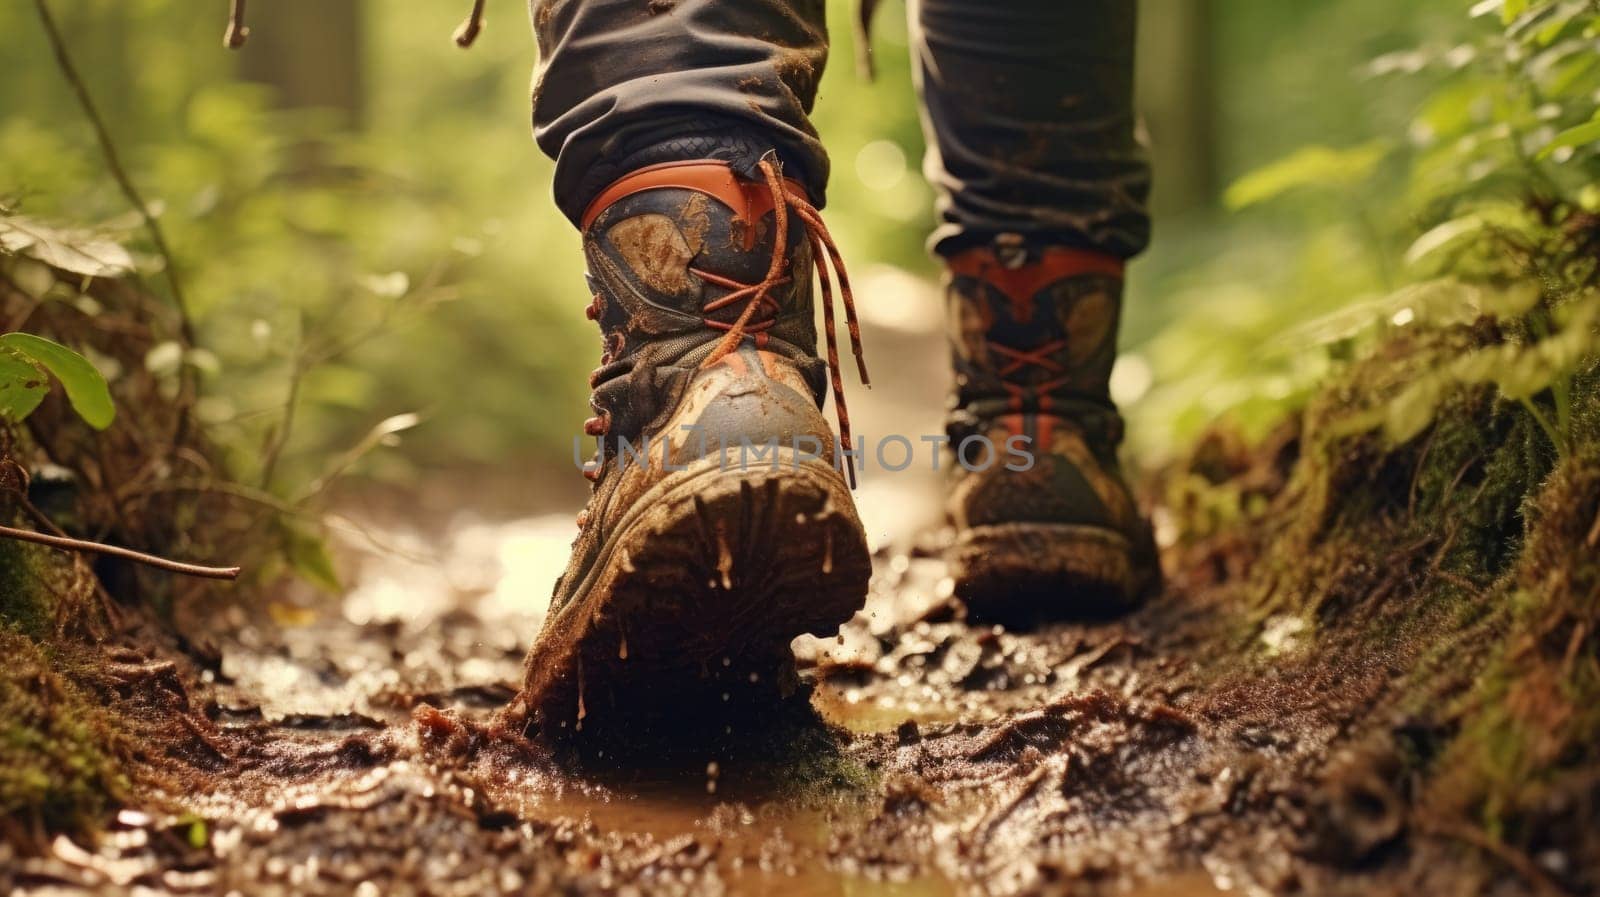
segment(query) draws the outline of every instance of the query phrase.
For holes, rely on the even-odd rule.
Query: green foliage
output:
[[[83,231],[61,231],[0,210],[0,283],[8,284],[33,301],[86,299],[80,293],[93,278],[118,277],[132,272],[132,259],[119,243],[102,235]],[[48,375],[53,375],[61,384],[74,411],[95,429],[104,429],[111,424],[115,411],[105,378],[85,357],[59,343],[29,333],[16,332],[0,335],[0,415],[15,423],[25,419],[37,407],[48,390]],[[67,282],[59,275],[74,275],[76,283]]]
[[[1329,371],[1405,328],[1451,326],[1488,314],[1510,333],[1507,340],[1426,371],[1390,405],[1348,422],[1352,428],[1381,428],[1400,441],[1425,429],[1442,400],[1457,388],[1486,382],[1539,417],[1558,449],[1569,447],[1571,377],[1596,352],[1594,287],[1599,266],[1600,144],[1589,138],[1600,113],[1600,10],[1586,2],[1489,3],[1475,6],[1470,40],[1388,51],[1367,68],[1386,92],[1424,83],[1402,141],[1382,133],[1361,135],[1347,150],[1311,145],[1236,180],[1224,199],[1244,215],[1228,231],[1234,243],[1181,284],[1174,303],[1186,309],[1139,353],[1155,367],[1156,387],[1132,412],[1134,445],[1150,456],[1183,444],[1219,413],[1229,415],[1250,434],[1260,437],[1282,414],[1297,407]],[[1299,231],[1287,239],[1255,232],[1254,218]]]
[[[298,524],[290,522],[282,526],[282,536],[285,547],[285,558],[291,570],[307,582],[332,594],[342,593],[343,587],[325,542],[320,536]]]
[[[1538,158],[1544,160],[1563,150],[1575,149],[1600,142],[1600,117],[1596,119],[1570,128],[1561,132],[1539,152]]]
[[[53,341],[27,333],[15,332],[0,335],[0,351],[17,370],[0,370],[0,404],[12,421],[19,421],[32,411],[42,396],[31,397],[27,387],[38,384],[38,380],[16,375],[21,367],[30,364],[41,374],[46,371],[55,376],[63,386],[70,404],[83,420],[96,429],[104,429],[110,425],[115,413],[108,385],[100,372],[81,355]],[[22,395],[33,402],[24,409],[10,405],[11,395]]]
[[[0,349],[0,415],[11,421],[22,421],[35,410],[47,392],[46,373],[37,362],[17,351],[8,349]]]
[[[1153,408],[1188,426],[1197,403],[1256,425],[1291,417],[1297,463],[1267,512],[1248,503],[1263,478],[1255,467],[1233,480],[1191,474],[1172,483],[1173,509],[1229,536],[1264,540],[1248,577],[1265,614],[1301,614],[1327,627],[1319,651],[1336,652],[1360,630],[1363,651],[1432,644],[1409,687],[1406,712],[1439,725],[1441,743],[1418,761],[1419,819],[1482,831],[1511,850],[1583,855],[1585,794],[1596,767],[1600,667],[1595,666],[1597,542],[1600,530],[1600,189],[1600,6],[1589,2],[1491,0],[1474,6],[1470,41],[1386,52],[1369,69],[1385,85],[1427,83],[1404,134],[1359,180],[1322,149],[1303,152],[1240,181],[1233,193],[1242,217],[1291,223],[1313,236],[1276,243],[1285,253],[1271,265],[1244,268],[1236,251],[1190,286],[1197,306],[1179,326],[1204,327],[1203,336],[1159,335],[1148,347],[1161,384],[1136,410],[1135,435]],[[1348,272],[1326,266],[1329,245],[1345,246]],[[1223,371],[1198,388],[1175,385],[1174,377]],[[1338,190],[1300,189],[1324,178],[1343,184]],[[1331,280],[1346,296],[1323,305]],[[1254,285],[1265,270],[1271,290]]]
[[[1358,186],[1367,181],[1388,152],[1386,141],[1376,140],[1357,146],[1343,149],[1334,149],[1323,146],[1309,146],[1296,151],[1283,159],[1256,170],[1236,181],[1224,194],[1224,202],[1228,208],[1236,210],[1277,198],[1293,189],[1345,190]]]

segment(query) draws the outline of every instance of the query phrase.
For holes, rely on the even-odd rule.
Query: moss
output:
[[[1508,595],[1515,616],[1498,655],[1461,702],[1465,724],[1443,763],[1431,796],[1434,812],[1472,814],[1502,839],[1522,845],[1561,843],[1600,861],[1600,846],[1592,829],[1593,802],[1600,793],[1600,670],[1600,563],[1594,542],[1600,529],[1600,445],[1589,444],[1559,467],[1529,509],[1529,536],[1515,571],[1515,591]]]
[[[41,638],[49,631],[54,615],[50,591],[42,586],[39,556],[43,549],[10,539],[0,539],[0,624],[9,625],[34,638]]]
[[[93,829],[106,810],[127,791],[121,760],[128,756],[128,741],[113,711],[84,684],[99,658],[92,635],[100,620],[91,610],[95,586],[87,565],[73,555],[14,540],[0,539],[0,658],[0,760],[0,836],[21,844],[36,843],[40,834],[61,831],[83,832]],[[0,487],[0,519],[18,524],[15,493]]]
[[[1479,827],[1514,850],[1531,856],[1554,850],[1573,871],[1563,881],[1577,891],[1600,890],[1600,836],[1592,824],[1600,804],[1600,365],[1592,361],[1576,374],[1567,392],[1574,398],[1561,452],[1525,404],[1504,400],[1491,385],[1456,385],[1445,392],[1416,436],[1398,442],[1384,437],[1381,427],[1405,386],[1462,354],[1505,339],[1499,328],[1481,321],[1473,326],[1401,334],[1340,372],[1312,397],[1301,417],[1297,460],[1264,513],[1232,515],[1211,506],[1250,492],[1250,460],[1216,464],[1215,438],[1175,478],[1180,528],[1197,516],[1203,542],[1245,558],[1207,564],[1237,589],[1252,627],[1238,644],[1257,663],[1273,662],[1255,635],[1265,617],[1293,613],[1314,624],[1315,648],[1302,657],[1309,667],[1383,661],[1392,672],[1387,701],[1361,731],[1403,719],[1394,733],[1411,776],[1422,827]],[[1547,419],[1558,419],[1552,393],[1531,398]],[[1211,500],[1195,500],[1193,483],[1203,483]]]
[[[128,789],[117,759],[125,738],[93,696],[59,671],[68,665],[13,626],[0,626],[0,654],[8,659],[0,669],[0,810],[14,829],[9,836],[28,836],[37,831],[81,831],[93,828],[102,814]]]

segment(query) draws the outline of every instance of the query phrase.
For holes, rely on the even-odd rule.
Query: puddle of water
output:
[[[823,807],[801,806],[789,801],[762,799],[758,793],[718,795],[712,788],[717,779],[708,776],[705,793],[697,793],[696,786],[682,781],[632,783],[622,790],[582,784],[558,789],[518,789],[514,778],[497,797],[526,817],[589,824],[608,836],[645,837],[669,850],[692,839],[715,847],[717,871],[731,894],[755,897],[917,897],[955,894],[954,884],[934,876],[892,881],[854,875],[828,866],[828,845],[837,828],[865,819],[871,808],[851,799],[836,800]]]
[[[1230,893],[1218,888],[1210,876],[1202,872],[1194,872],[1141,884],[1121,893],[1126,897],[1213,897]]]

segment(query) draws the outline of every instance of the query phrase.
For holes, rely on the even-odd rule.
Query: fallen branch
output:
[[[103,554],[122,558],[172,572],[190,576],[213,579],[234,580],[240,575],[241,567],[213,567],[191,564],[172,560],[122,547],[62,536],[50,535],[29,530],[0,525],[0,536],[66,550]]]

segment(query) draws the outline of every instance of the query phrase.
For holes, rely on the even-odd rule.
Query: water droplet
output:
[[[584,698],[584,684],[581,657],[577,666],[577,676],[578,682],[576,723],[575,728],[580,731],[582,727],[582,721],[586,716],[586,708]]]
[[[733,567],[733,558],[727,541],[725,529],[719,527],[717,531],[718,562],[717,567],[721,577],[722,586],[725,590],[732,588],[731,574]]]

